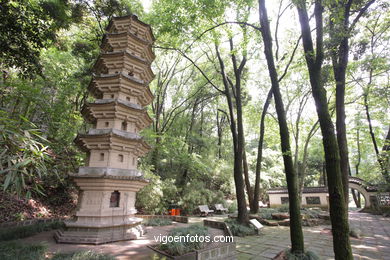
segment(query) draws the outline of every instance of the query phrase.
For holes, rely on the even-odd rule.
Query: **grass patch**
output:
[[[14,240],[16,241],[6,241],[0,243],[0,260],[46,260],[46,253],[47,247],[43,244],[26,244],[22,241]],[[80,251],[82,252],[68,253],[58,253],[53,256],[50,260],[115,260],[115,258],[111,256],[97,253],[90,251]]]
[[[80,251],[82,252],[68,253],[59,253],[55,254],[53,258],[50,260],[114,260],[116,259],[112,256],[107,255],[93,252],[91,251]]]
[[[181,241],[175,242],[176,241],[171,242],[161,243],[157,248],[173,256],[183,255],[196,250],[201,249],[206,245],[205,241],[200,242],[199,236],[204,238],[209,235],[206,227],[198,225],[192,225],[188,227],[182,227],[173,229],[168,233],[168,237],[181,237]],[[189,235],[189,239],[187,241],[187,235]]]
[[[17,239],[26,237],[45,231],[62,228],[64,227],[64,223],[61,221],[55,221],[57,222],[45,223],[39,223],[27,226],[13,227],[8,228],[0,229],[0,241],[4,241]]]
[[[234,219],[228,219],[224,221],[228,224],[228,225],[233,235],[234,236],[238,236],[242,237],[250,235],[254,235],[258,233],[257,232],[255,228],[250,226],[245,226],[247,225],[240,224]]]
[[[42,244],[25,244],[20,241],[9,241],[5,242],[0,242],[0,259],[5,260],[41,260],[45,259],[46,246]]]
[[[145,221],[144,225],[149,226],[163,226],[170,225],[172,224],[172,220],[171,219],[161,218],[152,218],[154,219],[149,219],[146,221]]]

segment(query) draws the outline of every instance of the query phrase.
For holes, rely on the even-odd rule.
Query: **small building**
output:
[[[328,208],[328,187],[304,187],[302,195],[302,206],[307,207],[315,207]],[[288,196],[288,192],[287,188],[273,188],[275,189],[270,189],[266,192],[269,196],[270,207],[279,207],[284,204],[288,204],[289,201]]]

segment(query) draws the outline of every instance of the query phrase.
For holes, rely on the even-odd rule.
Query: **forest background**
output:
[[[137,194],[137,208],[143,213],[165,213],[170,204],[177,204],[187,213],[192,213],[196,206],[204,204],[225,203],[228,198],[234,202],[229,205],[234,212],[236,192],[233,172],[237,170],[235,149],[240,146],[243,152],[240,165],[248,201],[252,206],[253,193],[260,192],[260,200],[267,202],[265,191],[269,188],[286,186],[277,115],[271,93],[271,87],[260,29],[257,2],[249,0],[226,1],[210,0],[188,1],[158,0],[150,2],[127,0],[49,0],[0,0],[0,65],[2,72],[0,83],[0,178],[3,191],[2,197],[15,195],[49,205],[49,214],[54,214],[60,205],[74,205],[77,192],[68,175],[84,164],[85,154],[76,148],[73,141],[78,132],[84,132],[91,127],[83,119],[80,112],[85,102],[92,100],[87,90],[92,74],[91,69],[99,54],[99,46],[106,26],[111,17],[133,13],[152,26],[155,37],[154,51],[157,57],[152,66],[156,76],[150,87],[155,97],[148,110],[154,121],[151,127],[143,131],[142,135],[153,148],[148,155],[140,160],[141,169],[152,183]],[[351,32],[345,94],[346,130],[350,174],[374,184],[386,184],[389,164],[390,117],[389,50],[390,5],[384,1],[373,1]],[[291,138],[293,166],[298,176],[299,187],[326,185],[325,162],[321,134],[302,47],[299,21],[293,1],[267,1],[280,87]],[[331,15],[325,12],[323,80],[332,117],[336,123],[336,89],[332,66]],[[27,216],[11,210],[5,219],[22,219]],[[57,214],[67,214],[70,206]]]

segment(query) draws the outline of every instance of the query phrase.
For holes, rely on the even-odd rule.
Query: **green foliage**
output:
[[[309,218],[313,219],[318,218],[321,213],[319,210],[311,209],[307,208],[303,208],[302,210],[301,208],[301,214],[303,214],[307,216]]]
[[[276,208],[278,212],[289,212],[289,204],[284,204],[280,206],[281,207]]]
[[[161,180],[160,177],[153,174],[145,169],[144,174],[145,178],[149,180],[149,184],[142,189],[137,193],[136,207],[143,212],[151,214],[158,214],[166,213],[170,204],[177,198],[177,189],[172,179]]]
[[[234,236],[238,236],[242,237],[252,235],[258,234],[255,228],[251,226],[244,225],[239,223],[234,219],[228,219],[224,221],[228,224],[228,225],[231,231]]]
[[[21,241],[14,240],[16,241],[0,242],[0,259],[5,260],[14,260],[18,259],[22,260],[42,260],[47,259],[46,254],[47,246],[43,244],[26,244]],[[90,251],[80,251],[82,252],[68,253],[57,253],[50,259],[57,260],[114,260],[115,258],[111,256]]]
[[[228,212],[231,213],[235,213],[237,210],[237,201],[235,200],[233,201],[231,202],[233,203],[228,204]],[[224,205],[225,207],[227,206],[225,205]]]
[[[265,219],[272,219],[272,214],[278,212],[278,209],[276,208],[260,208],[259,211],[258,215],[262,218]]]
[[[98,253],[91,251],[80,251],[82,252],[68,253],[57,253],[53,256],[52,260],[113,260],[116,258],[115,257],[104,254]]]
[[[8,242],[1,242],[0,245],[0,259],[5,260],[13,260],[17,259],[30,260],[43,260],[47,258],[45,256],[46,246],[42,244],[26,244],[20,241],[10,241]]]
[[[59,221],[55,222],[47,223],[39,223],[31,225],[26,226],[14,227],[0,229],[0,241],[5,241],[9,240],[18,239],[34,235],[43,231],[46,231],[54,229],[64,228],[64,223]],[[1,256],[0,259],[2,259]]]
[[[39,61],[40,51],[42,48],[47,47],[50,42],[54,40],[56,31],[60,28],[68,27],[70,22],[68,12],[71,6],[67,1],[61,0],[53,1],[5,0],[1,0],[0,5],[2,10],[0,14],[0,49],[2,50],[0,54],[0,65],[2,69],[17,68],[22,76],[34,77],[34,74],[42,72],[42,67]]]
[[[160,244],[158,247],[159,249],[164,251],[171,255],[176,256],[183,255],[187,253],[191,252],[195,250],[202,249],[205,245],[204,241],[202,244],[199,240],[197,240],[194,238],[204,237],[209,235],[206,227],[198,225],[192,225],[188,227],[182,227],[171,230],[168,234],[168,236],[177,237],[182,237],[182,241],[176,242],[168,242],[164,244]],[[192,238],[186,239],[188,238],[183,238],[188,236]]]
[[[151,218],[153,219],[149,219],[146,221],[144,223],[145,226],[163,226],[170,225],[172,224],[172,220],[167,218]]]
[[[180,198],[179,205],[188,213],[193,213],[197,209],[199,205],[206,205],[223,204],[224,200],[224,194],[220,191],[213,191],[206,188],[204,183],[200,182],[191,182],[186,185],[183,189],[183,196],[184,197]]]
[[[49,174],[48,167],[52,162],[47,145],[48,141],[43,138],[42,134],[36,127],[36,126],[23,117],[17,119],[9,117],[5,111],[0,110],[0,145],[3,149],[0,154],[0,178],[3,190],[18,194],[19,195],[25,194],[29,197],[32,191],[41,193],[41,187],[40,180]]]

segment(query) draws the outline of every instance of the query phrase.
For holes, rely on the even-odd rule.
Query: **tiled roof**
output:
[[[304,187],[303,189],[303,193],[328,193],[328,188],[323,186],[324,187]],[[270,189],[266,192],[269,194],[287,194],[288,192],[288,191],[286,187],[279,187],[281,188],[276,188]]]

